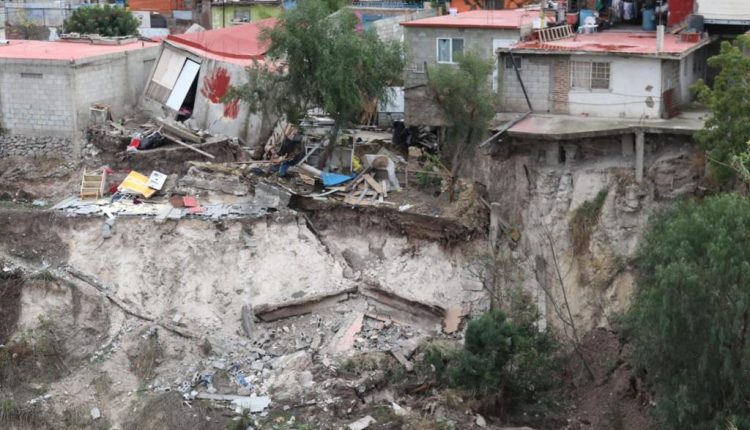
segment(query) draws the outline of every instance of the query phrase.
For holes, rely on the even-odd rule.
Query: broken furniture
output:
[[[98,199],[104,194],[106,182],[106,169],[100,169],[99,171],[91,172],[87,172],[84,170],[80,192],[80,198],[85,199],[89,198]]]

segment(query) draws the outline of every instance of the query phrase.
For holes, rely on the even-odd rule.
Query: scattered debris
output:
[[[94,406],[96,407],[91,408],[90,413],[92,420],[97,420],[101,418],[101,413],[98,407]]]
[[[363,430],[367,428],[372,424],[376,422],[374,418],[368,415],[356,421],[349,424],[348,426],[349,430]]]

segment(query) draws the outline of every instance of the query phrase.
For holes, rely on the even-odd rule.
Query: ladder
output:
[[[539,29],[537,32],[538,38],[541,43],[545,43],[567,38],[574,36],[571,25],[561,25],[563,26],[558,26]]]
[[[80,198],[85,199],[90,198],[97,199],[103,195],[104,193],[106,181],[106,173],[104,169],[92,172],[86,172],[84,169],[80,192]]]

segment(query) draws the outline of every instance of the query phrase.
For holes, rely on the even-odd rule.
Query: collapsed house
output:
[[[130,39],[121,41],[91,40],[51,42],[47,41],[13,40],[0,46],[0,125],[11,134],[41,136],[73,137],[88,124],[90,107],[96,104],[107,105],[114,116],[124,115],[137,105],[138,95],[142,93],[146,79],[158,54],[159,44]]]
[[[276,24],[276,19],[270,18],[258,22],[221,29],[178,35],[171,35],[164,41],[156,63],[148,79],[142,105],[155,116],[186,122],[194,129],[206,130],[215,135],[225,135],[239,138],[251,146],[268,136],[276,120],[263,113],[254,113],[239,100],[225,100],[225,96],[233,86],[242,85],[248,81],[247,67],[263,60],[269,45],[259,37],[264,29],[271,28]]]

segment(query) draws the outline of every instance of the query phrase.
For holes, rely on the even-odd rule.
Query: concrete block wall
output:
[[[413,125],[428,125],[437,126],[444,125],[443,119],[431,93],[427,88],[427,68],[437,65],[437,38],[463,38],[465,51],[470,50],[477,52],[485,58],[494,62],[496,57],[493,51],[493,40],[499,39],[506,40],[518,40],[520,36],[520,30],[496,29],[470,29],[405,27],[406,61],[404,76],[405,106],[406,123]]]
[[[439,10],[435,9],[423,9],[420,10],[409,12],[402,15],[398,15],[373,22],[372,27],[378,35],[381,40],[386,41],[392,41],[399,42],[403,40],[405,35],[404,28],[401,23],[418,19],[422,19],[430,17],[437,16]],[[364,14],[367,9],[361,9]]]
[[[35,60],[1,60],[0,65],[0,125],[10,133],[38,136],[72,136],[75,132],[74,94],[72,91],[74,79],[72,69],[67,62]]]
[[[136,106],[140,95],[143,91],[147,80],[159,51],[159,47],[150,47],[145,49],[122,52],[77,62],[74,67],[75,77],[76,108],[79,121],[78,125],[79,129],[88,124],[90,106],[97,103],[108,105],[115,116],[120,116],[131,113]]]
[[[514,55],[517,62],[520,58],[520,67],[519,71],[533,108],[535,112],[546,112],[550,110],[551,64],[551,59],[544,57]],[[505,67],[505,57],[500,61],[500,66],[503,70],[503,81],[500,106],[502,111],[519,112],[528,112],[528,105],[514,69]]]

